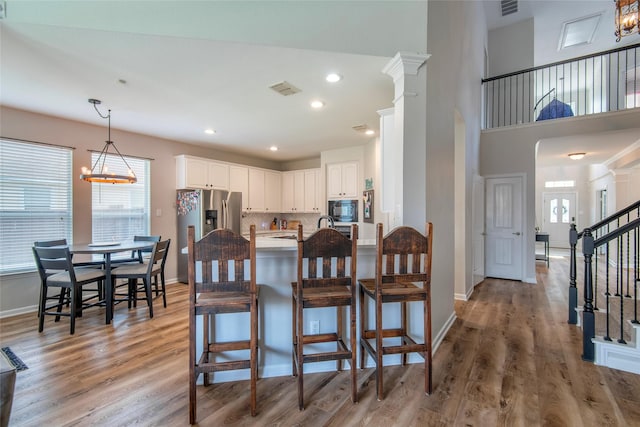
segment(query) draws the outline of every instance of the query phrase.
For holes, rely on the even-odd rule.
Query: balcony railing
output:
[[[484,129],[523,124],[543,120],[574,116],[580,116],[636,108],[640,108],[640,43],[599,53],[494,77],[482,80],[484,101]]]

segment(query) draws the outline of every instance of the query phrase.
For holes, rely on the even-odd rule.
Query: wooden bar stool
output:
[[[425,236],[413,228],[404,226],[396,228],[383,238],[382,224],[378,223],[376,233],[376,256],[375,279],[360,279],[360,367],[365,368],[365,350],[375,360],[376,370],[377,397],[380,401],[384,398],[383,387],[383,355],[401,354],[403,367],[406,363],[406,354],[416,352],[424,356],[425,382],[425,392],[429,395],[432,391],[432,343],[431,320],[431,292],[430,288],[432,247],[432,224],[427,222]],[[417,343],[409,334],[407,323],[407,302],[423,301],[424,330],[424,343]],[[382,308],[384,303],[401,303],[400,328],[383,328]],[[366,329],[366,313],[365,294],[375,302],[375,330]],[[400,338],[400,344],[392,345],[383,341],[393,337]]]
[[[196,381],[200,374],[204,374],[204,385],[209,386],[210,376],[213,372],[244,369],[250,369],[250,409],[252,417],[256,415],[256,384],[258,373],[258,288],[256,284],[256,259],[255,226],[251,224],[249,240],[227,229],[218,229],[209,233],[196,243],[195,238],[195,230],[193,226],[188,226],[188,274],[190,307],[189,324],[189,419],[191,424],[196,423]],[[242,340],[219,342],[215,339],[215,324],[216,314],[250,312],[249,340]],[[202,316],[202,329],[203,351],[201,355],[196,355],[196,316]],[[248,358],[237,359],[244,356],[245,352],[238,357],[237,351],[249,352]],[[196,262],[201,264],[201,274],[196,274]],[[235,328],[235,324],[228,327]]]
[[[304,409],[303,374],[303,365],[309,363],[336,360],[338,370],[342,370],[343,360],[349,360],[351,372],[351,400],[357,403],[356,334],[356,291],[357,225],[353,224],[351,232],[351,240],[333,228],[321,228],[304,241],[302,224],[298,226],[298,244],[297,281],[292,283],[292,326],[293,348],[293,375],[298,377],[298,404],[300,410]],[[336,306],[337,316],[336,332],[310,335],[304,335],[304,309]],[[337,345],[334,351],[305,353],[305,345],[333,342]],[[348,306],[350,314],[349,320],[350,346],[345,345],[343,310]],[[350,259],[350,269],[347,268],[347,259]]]

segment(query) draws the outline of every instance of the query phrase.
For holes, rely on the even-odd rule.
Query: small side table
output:
[[[543,242],[544,244],[544,254],[537,254],[536,252],[536,261],[541,260],[541,261],[545,261],[547,265],[548,268],[549,266],[549,234],[547,233],[536,233],[536,242]]]

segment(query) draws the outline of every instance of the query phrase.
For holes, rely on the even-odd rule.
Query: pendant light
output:
[[[615,14],[615,23],[616,29],[615,33],[617,43],[625,36],[640,33],[639,12],[640,0],[614,0],[616,9]]]
[[[110,124],[111,110],[108,110],[108,114],[105,116],[101,114],[97,107],[102,101],[95,99],[89,99],[88,102],[94,105],[96,111],[101,118],[108,119],[108,139],[105,144],[97,159],[90,170],[86,167],[82,167],[82,173],[79,178],[87,182],[99,183],[124,184],[130,183],[132,184],[137,182],[137,177],[115,145],[110,136]],[[126,166],[128,171],[128,175],[119,175],[109,171],[105,163],[111,147]]]

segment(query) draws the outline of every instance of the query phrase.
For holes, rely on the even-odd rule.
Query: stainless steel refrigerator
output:
[[[187,247],[187,228],[192,224],[195,228],[195,237],[197,241],[211,231],[220,228],[227,228],[239,234],[241,230],[242,200],[242,193],[219,190],[177,190],[177,205],[178,211],[177,222],[178,258],[178,280],[184,283],[188,282],[188,255],[181,250]]]

